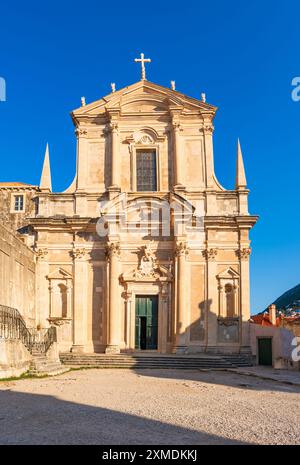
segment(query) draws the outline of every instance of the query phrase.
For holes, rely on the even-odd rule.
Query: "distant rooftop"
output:
[[[20,182],[0,182],[0,188],[3,187],[24,187],[39,188],[37,187],[39,186],[26,183]]]

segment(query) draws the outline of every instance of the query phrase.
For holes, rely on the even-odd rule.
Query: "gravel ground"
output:
[[[31,379],[0,383],[0,444],[155,444],[183,445],[193,444],[300,444],[299,420],[300,416],[299,388],[274,381],[268,381],[236,374],[218,371],[211,372],[168,370],[146,370],[134,371],[117,369],[113,370],[92,369],[70,372],[53,378]]]

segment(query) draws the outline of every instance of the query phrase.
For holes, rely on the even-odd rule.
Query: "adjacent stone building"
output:
[[[0,223],[4,225],[7,228],[15,232],[21,229],[21,232],[25,232],[23,228],[27,226],[27,218],[35,215],[36,211],[37,200],[36,195],[38,190],[38,186],[27,184],[20,182],[0,182]]]
[[[35,289],[35,253],[28,247],[10,230],[0,224],[0,306],[5,306],[15,308],[19,310],[28,326],[34,328],[36,324]]]
[[[38,197],[36,208],[31,210],[27,222],[30,227],[36,255],[36,324],[45,327],[51,324],[57,325],[61,351],[114,353],[147,350],[163,353],[236,352],[249,348],[249,265],[250,247],[249,232],[258,218],[248,213],[248,193],[241,150],[238,142],[235,190],[225,190],[216,179],[214,172],[213,139],[213,121],[217,107],[175,91],[174,82],[171,89],[147,81],[142,66],[142,80],[116,92],[114,85],[110,94],[88,105],[82,98],[82,106],[71,113],[77,140],[77,171],[71,186],[62,193],[52,193],[49,154],[47,147],[40,187],[34,194]]]

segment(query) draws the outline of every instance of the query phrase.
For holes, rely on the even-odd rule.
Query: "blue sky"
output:
[[[46,142],[49,141],[53,178],[53,188],[57,191],[65,189],[72,181],[75,171],[75,136],[69,112],[79,106],[82,94],[90,102],[110,92],[110,83],[115,82],[118,89],[140,79],[140,67],[132,61],[142,51],[153,60],[147,71],[148,79],[159,84],[169,86],[170,80],[174,78],[178,90],[196,98],[204,91],[207,95],[207,101],[219,107],[215,122],[214,148],[216,173],[219,180],[226,188],[234,187],[236,142],[238,136],[241,141],[250,193],[250,212],[260,215],[260,220],[251,233],[253,252],[251,262],[251,281],[252,313],[262,309],[284,291],[300,282],[299,210],[300,130],[300,102],[294,102],[291,97],[293,77],[300,76],[299,29],[300,3],[295,1],[203,1],[176,2],[152,1],[103,2],[92,0],[85,3],[75,0],[69,1],[29,2],[7,2],[1,5],[0,52],[0,76],[5,78],[7,85],[7,102],[0,102],[0,145],[1,165],[0,180],[21,181],[38,184]]]

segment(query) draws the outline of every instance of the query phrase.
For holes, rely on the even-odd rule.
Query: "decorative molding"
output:
[[[208,261],[212,261],[216,258],[218,253],[218,249],[214,248],[210,248],[203,251],[203,255]]]
[[[64,325],[65,324],[71,324],[69,323],[73,320],[71,318],[55,317],[49,317],[48,319],[49,323],[59,327]]]
[[[136,140],[136,144],[141,145],[152,145],[154,144],[154,140],[153,139],[149,134],[144,133],[142,134],[141,134],[140,138]]]

